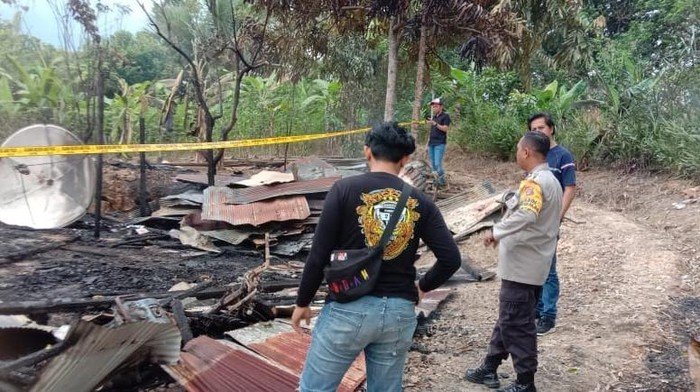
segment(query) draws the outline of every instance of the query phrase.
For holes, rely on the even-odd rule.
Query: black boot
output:
[[[466,370],[465,379],[473,383],[482,384],[490,388],[498,388],[500,384],[497,373],[497,367],[489,366],[484,362],[477,368],[471,368]]]
[[[536,392],[536,390],[534,382],[523,384],[519,383],[518,381],[514,381],[513,383],[508,386],[504,388],[499,389],[495,392]]]

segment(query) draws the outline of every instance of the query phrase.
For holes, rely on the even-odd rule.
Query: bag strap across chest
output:
[[[389,241],[406,205],[411,192],[413,188],[409,184],[404,182],[404,185],[402,190],[401,195],[389,220],[384,230],[380,240],[376,247],[383,251]]]

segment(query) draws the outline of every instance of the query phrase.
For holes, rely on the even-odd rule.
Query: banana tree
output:
[[[312,83],[312,87],[308,96],[302,102],[300,107],[304,110],[313,110],[315,107],[322,110],[323,114],[324,130],[328,131],[341,126],[342,121],[333,113],[338,104],[342,85],[340,81],[330,81],[319,79],[315,79]]]
[[[139,112],[144,99],[148,100],[154,98],[148,93],[152,86],[150,82],[138,83],[130,86],[124,79],[118,78],[119,89],[119,93],[111,99],[104,99],[107,106],[107,120],[111,130],[109,134],[110,141],[116,142],[119,144],[129,144],[132,138],[134,126],[137,121],[137,117],[133,114]]]
[[[37,120],[47,122],[52,121],[63,122],[66,111],[66,100],[69,90],[56,74],[55,65],[60,59],[55,60],[51,65],[47,66],[26,67],[11,56],[6,56],[7,64],[9,69],[0,69],[0,99],[10,110],[31,113],[38,116]]]
[[[245,99],[256,103],[257,109],[264,113],[267,118],[267,136],[273,136],[276,128],[276,118],[278,113],[284,108],[285,104],[284,97],[280,94],[283,86],[278,80],[274,73],[267,77],[251,76],[244,78],[241,92]]]

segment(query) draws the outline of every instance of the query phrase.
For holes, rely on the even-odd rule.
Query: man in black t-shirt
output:
[[[404,365],[416,325],[415,305],[423,293],[438,288],[461,266],[461,256],[439,210],[430,198],[417,189],[412,190],[392,235],[385,248],[378,280],[371,293],[351,302],[341,303],[327,299],[313,330],[312,340],[300,381],[300,392],[336,391],[345,373],[360,352],[365,352],[367,373],[367,391],[372,392],[401,391]],[[387,123],[375,127],[366,137],[364,152],[370,168],[370,173],[338,180],[327,195],[310,253],[305,265],[292,318],[293,327],[299,331],[302,319],[308,323],[311,316],[310,304],[323,279],[323,269],[329,264],[332,251],[339,249],[350,250],[376,246],[400,198],[404,183],[397,175],[415,149],[415,142],[410,133],[395,123]],[[420,239],[434,252],[437,262],[417,283],[414,264]]]
[[[437,173],[439,177],[439,185],[443,187],[446,183],[444,169],[442,163],[446,149],[447,137],[447,133],[451,124],[451,120],[448,114],[444,112],[444,107],[441,98],[431,100],[430,105],[432,113],[431,118],[427,121],[431,126],[428,147],[428,153],[433,171]]]

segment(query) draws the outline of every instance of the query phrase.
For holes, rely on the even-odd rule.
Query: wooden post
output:
[[[100,145],[104,144],[104,79],[102,71],[102,52],[99,37],[95,39],[98,54],[97,69],[96,96],[97,102],[96,123],[95,123],[98,141]],[[103,181],[103,155],[99,154],[97,158],[97,172],[96,181],[95,204],[95,223],[94,238],[100,238],[101,222],[101,204]]]
[[[147,184],[146,165],[146,161],[145,152],[140,152],[140,167],[139,190],[139,204],[140,216],[149,216],[151,212],[147,201]],[[145,144],[145,120],[142,114],[139,118],[139,141],[141,144]]]

